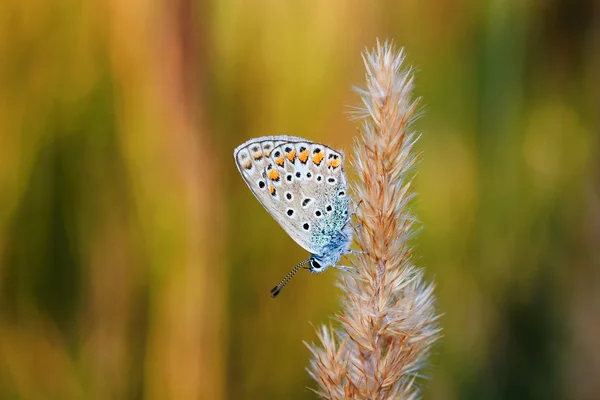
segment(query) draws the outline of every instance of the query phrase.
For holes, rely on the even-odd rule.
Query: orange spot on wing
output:
[[[269,171],[268,175],[271,180],[278,180],[279,178],[279,172],[277,170],[273,169]]]
[[[275,187],[272,185],[270,185],[269,188],[270,194],[273,195],[275,194]]]
[[[318,166],[319,166],[321,162],[324,157],[323,152],[319,152],[319,153],[314,154],[313,158],[313,162]]]
[[[309,156],[309,153],[308,149],[302,152],[298,155],[298,159],[303,163],[307,163],[306,162]]]
[[[255,160],[257,160],[261,159],[263,155],[262,152],[259,152],[253,155],[253,156]]]
[[[280,166],[283,166],[284,164],[284,158],[282,157],[275,159],[275,163]]]
[[[242,166],[246,169],[251,169],[252,165],[252,162],[250,161],[248,161]]]
[[[340,159],[334,159],[327,162],[328,167],[338,168],[341,163]]]
[[[286,156],[292,163],[294,160],[296,155],[296,151],[294,150],[290,151],[290,152],[286,154]]]

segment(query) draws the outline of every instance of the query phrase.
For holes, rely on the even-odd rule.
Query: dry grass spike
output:
[[[378,42],[376,48],[363,54],[366,71],[366,88],[357,90],[363,103],[352,112],[361,122],[361,138],[355,141],[353,165],[357,178],[352,187],[356,198],[362,201],[355,211],[355,241],[363,252],[353,257],[355,273],[342,273],[339,284],[343,292],[342,309],[336,317],[341,324],[339,329],[323,326],[317,330],[320,344],[307,345],[313,354],[309,371],[319,387],[314,391],[324,399],[412,399],[420,397],[415,379],[419,377],[431,347],[440,335],[435,307],[434,285],[425,281],[421,270],[414,265],[413,252],[409,240],[415,233],[415,220],[408,207],[414,195],[412,173],[417,157],[413,147],[418,137],[411,129],[418,103],[413,98],[413,76],[410,69],[403,67],[404,53],[396,50],[392,44]]]

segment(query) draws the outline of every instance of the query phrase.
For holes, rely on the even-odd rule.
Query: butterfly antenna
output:
[[[288,283],[293,277],[302,267],[305,264],[310,260],[308,259],[303,261],[296,266],[271,290],[271,298],[275,298]]]

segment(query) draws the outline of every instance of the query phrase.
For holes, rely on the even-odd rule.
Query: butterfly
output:
[[[347,270],[349,268],[337,265],[341,257],[351,252],[352,234],[350,208],[350,198],[348,194],[346,177],[343,168],[343,155],[328,146],[298,137],[281,135],[282,136],[266,136],[252,139],[238,146],[234,151],[234,158],[240,174],[254,195],[267,211],[293,240],[310,253],[310,257],[293,268],[271,292],[271,297],[276,297],[290,280],[305,264],[309,264],[308,270],[313,273],[320,273],[331,267]]]

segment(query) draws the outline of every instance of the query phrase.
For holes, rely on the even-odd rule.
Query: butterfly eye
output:
[[[311,269],[317,272],[321,271],[322,269],[322,267],[320,263],[314,259],[311,259],[310,261]]]

